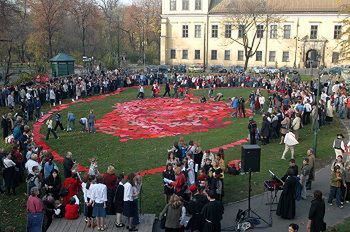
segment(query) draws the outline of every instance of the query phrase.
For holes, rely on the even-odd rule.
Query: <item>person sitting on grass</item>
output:
[[[70,220],[74,220],[78,218],[79,218],[79,200],[76,195],[70,199],[69,204],[66,205],[65,210],[65,219]]]

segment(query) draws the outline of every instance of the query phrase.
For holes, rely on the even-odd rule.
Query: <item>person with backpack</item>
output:
[[[248,128],[249,132],[249,136],[250,144],[256,144],[256,137],[257,125],[254,119],[252,118],[254,117],[250,117],[249,119]]]

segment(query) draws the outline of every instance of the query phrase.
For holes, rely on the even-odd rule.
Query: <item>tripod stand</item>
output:
[[[248,209],[243,212],[245,222],[246,221],[253,221],[255,220],[262,221],[269,226],[273,226],[271,225],[273,224],[269,223],[260,216],[254,211],[251,208],[251,190],[252,192],[251,183],[251,174],[252,172],[250,168],[249,171],[248,188]],[[255,216],[250,216],[253,215]]]

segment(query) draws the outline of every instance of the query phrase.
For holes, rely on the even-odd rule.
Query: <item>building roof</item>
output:
[[[58,53],[56,56],[50,59],[50,62],[71,62],[73,61],[74,63],[75,59],[74,58],[64,53]]]
[[[274,11],[276,13],[313,13],[311,12],[320,13],[334,13],[338,12],[346,5],[350,5],[350,0],[255,0],[254,2],[260,1],[266,3],[265,9]],[[212,0],[211,7],[209,13],[212,14],[238,13],[242,13],[242,10],[249,8],[245,6],[248,2],[252,2],[252,0]]]

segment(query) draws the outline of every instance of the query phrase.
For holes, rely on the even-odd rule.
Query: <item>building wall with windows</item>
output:
[[[240,25],[233,25],[226,20],[231,16],[213,10],[213,1],[220,2],[220,0],[162,0],[161,43],[161,64],[203,64],[207,66],[218,64],[226,66],[237,65],[244,65],[245,60],[244,47],[233,40],[242,37],[242,29]],[[304,68],[305,67],[324,65],[330,67],[340,65],[340,42],[342,38],[341,32],[345,29],[342,22],[345,16],[336,11],[332,12],[326,9],[314,11],[311,8],[309,12],[287,12],[279,14],[280,22],[276,24],[269,24],[267,30],[262,29],[267,25],[263,23],[256,26],[257,37],[262,37],[261,41],[256,53],[249,61],[249,66],[270,66],[279,67],[283,66]]]

